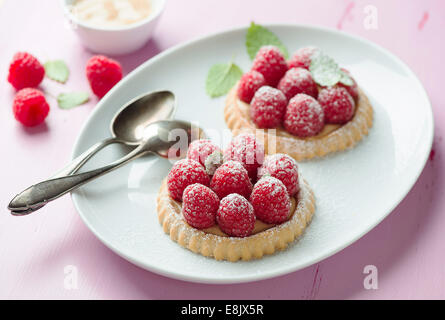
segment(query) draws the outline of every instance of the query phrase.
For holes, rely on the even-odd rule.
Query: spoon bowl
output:
[[[156,91],[146,94],[140,95],[129,102],[119,110],[111,121],[110,130],[113,136],[128,145],[134,146],[139,144],[143,138],[143,131],[148,125],[159,120],[172,119],[175,112],[175,97],[173,93],[169,91]]]

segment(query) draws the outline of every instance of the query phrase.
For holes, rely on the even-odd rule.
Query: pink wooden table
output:
[[[434,144],[430,159],[415,186],[400,205],[379,226],[348,248],[316,265],[282,277],[253,283],[233,285],[202,285],[173,280],[145,271],[118,257],[97,240],[81,221],[68,196],[55,202],[37,214],[22,218],[11,217],[5,208],[12,195],[33,182],[49,176],[68,161],[72,147],[82,125],[97,102],[95,97],[86,105],[69,111],[58,109],[54,100],[50,98],[51,111],[45,125],[26,130],[12,118],[11,105],[14,91],[5,80],[10,59],[16,51],[25,50],[34,54],[42,61],[61,58],[68,62],[71,72],[69,81],[65,87],[45,79],[41,87],[55,95],[64,90],[89,90],[84,74],[85,63],[92,54],[83,48],[71,30],[65,27],[58,0],[0,0],[0,125],[2,135],[0,169],[1,214],[0,223],[0,298],[121,299],[225,299],[326,299],[378,299],[445,298],[445,252],[444,248],[445,212],[445,172],[443,167],[445,124],[445,101],[443,77],[445,73],[443,33],[445,29],[445,3],[441,0],[415,1],[361,0],[289,1],[227,0],[170,0],[152,41],[136,53],[118,58],[127,73],[162,50],[198,36],[236,26],[246,25],[253,20],[259,23],[310,23],[338,29],[367,38],[390,50],[411,66],[423,83],[432,101],[436,124]],[[375,265],[378,269],[378,290],[366,290],[363,285],[365,265]],[[378,30],[364,28],[365,8],[371,4],[378,10]],[[78,286],[70,290],[65,284],[67,266],[76,266],[78,273]]]

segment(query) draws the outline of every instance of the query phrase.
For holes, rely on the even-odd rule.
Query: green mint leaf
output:
[[[60,60],[54,60],[50,61],[47,61],[44,65],[45,73],[47,77],[51,79],[59,82],[64,83],[68,80],[69,72],[69,70],[67,66],[64,61]]]
[[[77,106],[81,105],[85,103],[89,100],[89,94],[86,92],[72,92],[70,93],[62,93],[58,95],[57,100],[58,104],[61,109],[70,109]]]
[[[243,72],[238,66],[231,62],[227,64],[216,64],[211,67],[208,73],[206,81],[206,91],[209,96],[213,98],[221,96],[229,92],[229,91],[236,83],[240,79],[243,74]]]
[[[322,86],[333,86],[339,82],[340,82],[346,85],[352,85],[352,79],[344,72],[340,68],[334,59],[325,54],[320,51],[312,56],[311,61],[310,67],[309,69],[315,82]]]
[[[289,56],[288,50],[277,36],[272,32],[266,28],[260,25],[256,25],[253,21],[247,31],[246,38],[246,44],[247,50],[249,55],[252,60],[254,59],[258,51],[262,46],[271,45],[278,47],[283,54],[287,60]]]
[[[340,69],[341,75],[339,82],[347,86],[351,86],[353,85],[353,81],[351,77],[346,73]]]

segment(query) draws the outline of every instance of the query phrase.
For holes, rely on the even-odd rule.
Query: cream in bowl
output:
[[[165,0],[62,0],[66,15],[73,25],[76,32],[85,46],[91,50],[98,53],[113,55],[119,55],[129,53],[142,47],[151,37],[155,26],[164,8]]]
[[[71,8],[71,13],[78,19],[93,26],[104,28],[111,27],[118,27],[127,26],[141,21],[148,17],[152,11],[151,10],[151,0],[75,0]]]

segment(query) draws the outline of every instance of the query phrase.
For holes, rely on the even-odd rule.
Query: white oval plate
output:
[[[119,255],[143,268],[173,278],[204,283],[230,283],[252,281],[281,275],[306,267],[332,255],[360,238],[386,217],[405,196],[419,176],[429,155],[433,136],[433,118],[429,100],[420,82],[409,68],[392,54],[370,42],[347,34],[317,27],[289,25],[275,25],[270,27],[293,52],[301,46],[312,45],[320,47],[350,71],[370,98],[375,111],[374,125],[369,135],[353,149],[309,162],[301,163],[300,168],[316,194],[317,206],[315,217],[302,238],[284,251],[255,261],[233,263],[216,261],[193,253],[181,247],[165,234],[158,222],[156,210],[156,197],[161,181],[168,173],[171,164],[166,160],[150,156],[137,160],[73,192],[72,197],[75,205],[85,223],[102,242]],[[176,118],[197,121],[205,129],[226,129],[223,117],[224,98],[211,100],[205,93],[205,80],[208,70],[214,63],[227,62],[235,55],[237,63],[247,72],[251,64],[244,46],[246,28],[240,28],[202,38],[168,50],[149,60],[126,77],[101,100],[82,130],[74,149],[73,156],[78,155],[94,143],[109,136],[109,124],[114,114],[124,103],[146,91],[169,88],[177,95],[178,107]],[[124,150],[116,147],[108,149],[90,161],[87,168],[97,167],[124,154]]]

